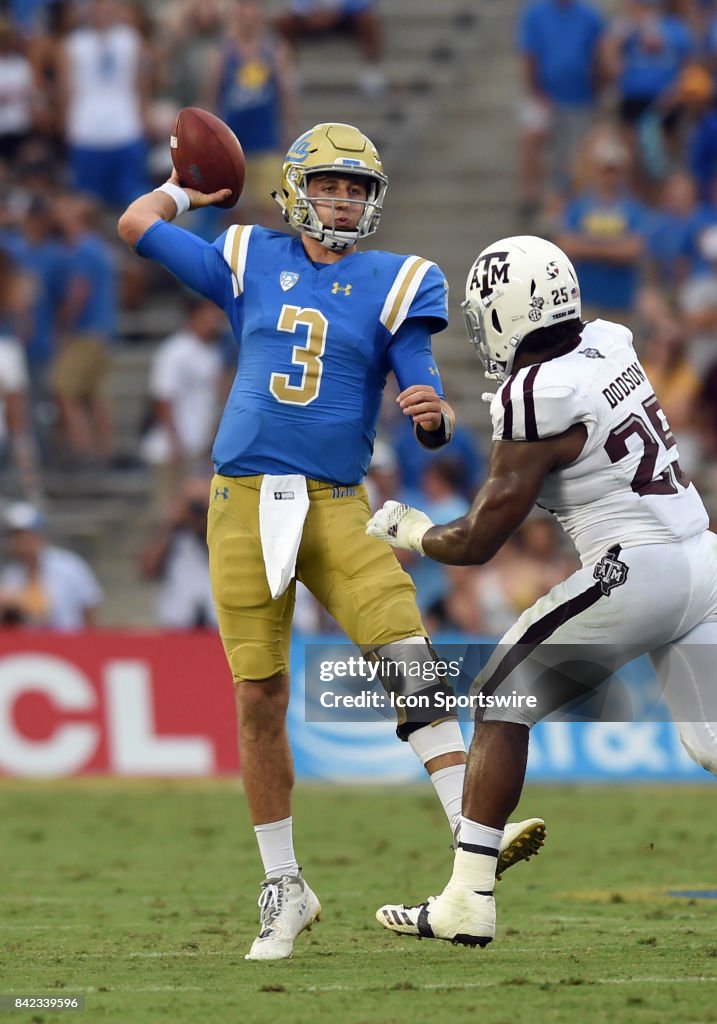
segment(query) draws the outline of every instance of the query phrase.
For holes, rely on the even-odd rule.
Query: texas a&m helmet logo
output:
[[[480,298],[485,299],[489,296],[499,283],[508,285],[509,281],[508,273],[510,265],[508,261],[509,253],[496,251],[484,254],[475,262],[469,288],[480,288]]]

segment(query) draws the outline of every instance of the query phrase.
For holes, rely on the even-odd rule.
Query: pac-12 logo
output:
[[[509,280],[508,273],[510,264],[508,262],[509,252],[492,252],[483,255],[475,263],[470,284],[471,288],[480,287],[480,295],[483,299],[487,298],[499,283],[508,284]]]

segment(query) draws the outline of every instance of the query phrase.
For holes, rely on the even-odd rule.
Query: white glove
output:
[[[424,556],[422,541],[424,535],[434,524],[424,512],[407,505],[389,499],[373,516],[367,523],[366,533],[399,548],[416,551]]]

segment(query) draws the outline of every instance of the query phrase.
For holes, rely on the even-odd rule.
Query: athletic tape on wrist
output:
[[[189,210],[191,204],[187,191],[173,183],[168,181],[158,187],[155,191],[161,191],[170,196],[174,201],[177,208],[176,216],[179,216]]]

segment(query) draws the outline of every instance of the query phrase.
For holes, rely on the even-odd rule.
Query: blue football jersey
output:
[[[224,307],[239,345],[238,371],[221,420],[212,452],[217,472],[229,476],[298,473],[324,481],[349,484],[359,482],[365,474],[372,454],[375,427],[387,374],[393,369],[402,389],[414,384],[430,384],[442,395],[441,380],[431,352],[430,336],[447,325],[447,284],[438,266],[417,256],[403,256],[381,251],[355,252],[332,264],[313,264],[300,239],[256,226],[232,226],[206,251],[197,247],[207,245],[180,228],[163,223],[161,228],[151,227],[136,246],[140,253],[160,260],[180,278]],[[193,255],[180,253],[181,245],[193,249]]]

